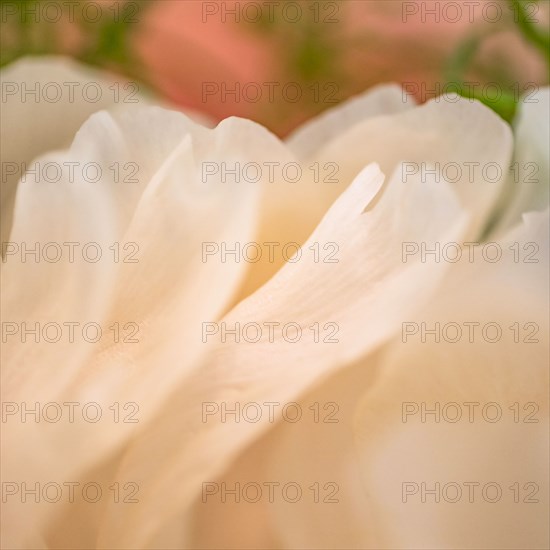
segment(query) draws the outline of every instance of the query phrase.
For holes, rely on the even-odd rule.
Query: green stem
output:
[[[523,3],[519,0],[511,0],[511,6],[514,12],[514,19],[526,40],[529,42],[540,50],[548,64],[550,65],[550,35],[548,31],[537,28],[530,19],[530,14],[528,14]]]

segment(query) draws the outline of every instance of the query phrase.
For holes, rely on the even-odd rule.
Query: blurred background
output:
[[[100,1],[2,0],[1,65],[6,65],[25,55],[65,54],[87,64],[123,74],[139,82],[142,89],[146,89],[169,102],[204,113],[215,122],[232,114],[257,120],[282,137],[307,118],[380,82],[398,82],[421,103],[443,92],[456,92],[482,100],[508,121],[512,120],[519,101],[549,80],[549,1],[483,0],[474,1],[330,0],[275,0],[241,1],[174,0]]]

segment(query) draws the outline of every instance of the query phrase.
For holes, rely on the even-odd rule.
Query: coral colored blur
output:
[[[277,1],[271,10],[277,23],[270,30],[253,21],[256,13],[254,6],[265,6],[266,2],[176,2],[163,0],[150,8],[141,30],[137,47],[151,80],[160,91],[177,104],[202,111],[217,120],[232,115],[249,117],[266,125],[279,134],[285,134],[304,120],[332,105],[326,99],[340,101],[378,83],[390,81],[406,83],[411,93],[421,102],[431,98],[445,82],[445,70],[450,56],[469,36],[480,35],[487,36],[468,76],[471,82],[492,82],[497,74],[509,82],[545,84],[548,79],[544,63],[535,49],[526,44],[513,22],[513,13],[506,2],[500,2],[502,17],[492,23],[496,12],[482,11],[481,6],[469,13],[465,6],[459,19],[452,10],[442,11],[442,2],[415,2],[401,2],[349,0],[342,2],[319,3],[318,23],[312,23],[314,16],[311,5],[302,3],[302,17],[295,23],[288,22],[292,12],[282,14]],[[316,32],[337,70],[333,73],[326,71],[317,77],[301,80],[291,63],[302,32]],[[282,88],[288,82],[297,82],[302,92],[302,98],[294,103],[280,93]],[[541,8],[537,16],[542,25],[547,24],[548,11]],[[269,97],[267,82],[280,83],[273,97]],[[250,83],[249,101],[241,91]],[[314,98],[312,84],[319,86],[320,93]],[[263,92],[257,102],[253,92],[261,88]],[[203,86],[210,86],[210,95],[204,96]],[[331,82],[338,91],[331,95]],[[264,15],[269,16],[270,11],[263,7]],[[227,94],[223,94],[222,86],[227,86]]]

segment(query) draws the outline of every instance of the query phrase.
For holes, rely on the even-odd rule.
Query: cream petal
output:
[[[275,408],[277,425],[240,453],[235,463],[217,480],[218,492],[204,495],[193,505],[194,535],[186,547],[193,548],[241,547],[310,549],[331,548],[372,548],[372,528],[368,516],[368,503],[361,482],[359,463],[356,459],[352,423],[358,401],[375,378],[377,361],[371,354],[367,359],[346,367],[292,403],[281,403]],[[254,528],[242,533],[239,525],[261,525],[264,538],[256,538],[251,545],[248,536],[256,534]],[[240,482],[240,502],[228,492]],[[247,408],[249,417],[255,419],[258,407],[254,402]],[[270,414],[267,406],[260,404],[259,409],[265,415]],[[259,488],[259,502],[251,502]],[[223,497],[222,482],[228,490]],[[294,500],[299,488],[301,496]],[[301,415],[296,421],[297,410]],[[228,422],[234,420],[228,415]]]
[[[89,116],[98,111],[129,101],[143,102],[143,96],[137,92],[139,85],[121,76],[95,70],[63,57],[46,56],[23,58],[1,70],[3,97],[0,156],[3,163],[1,191],[2,214],[1,241],[7,240],[12,220],[12,211],[17,181],[24,171],[22,164],[27,165],[35,158],[49,151],[66,147],[70,144],[76,132]]]
[[[468,239],[480,237],[500,195],[508,173],[512,148],[512,135],[509,126],[489,109],[478,102],[451,96],[443,96],[415,109],[404,102],[402,93],[397,86],[381,86],[330,111],[297,130],[287,143],[297,156],[285,161],[287,165],[277,168],[279,184],[264,188],[258,243],[304,243],[329,208],[365,165],[376,161],[385,174],[392,174],[401,161],[403,181],[411,183],[418,173],[424,180],[430,176],[427,171],[434,168],[440,182],[450,178],[465,208],[473,212]],[[255,291],[282,267],[284,261],[279,256],[275,262],[259,262],[252,267],[238,298],[243,298]],[[297,161],[300,165],[301,175],[296,183],[289,182],[282,169]]]
[[[374,116],[397,113],[412,107],[412,100],[404,95],[398,85],[381,85],[371,89],[365,93],[344,102],[307,122],[294,131],[285,141],[291,153],[285,164],[276,168],[277,184],[264,188],[261,219],[258,236],[258,243],[280,243],[281,248],[288,243],[304,243],[338,195],[351,183],[352,179],[341,180],[338,165],[333,163],[316,165],[307,161],[311,155],[354,125]],[[241,299],[248,296],[271,278],[284,264],[281,254],[277,254],[276,261],[253,264],[240,295]],[[295,171],[292,164],[299,165],[300,176],[297,182],[292,181]]]
[[[286,163],[276,168],[277,184],[264,188],[261,217],[258,238],[258,243],[280,243],[280,249],[288,243],[303,244],[317,226],[323,216],[339,194],[350,184],[356,173],[342,177],[341,167],[332,159],[322,163],[309,162],[308,157],[353,125],[374,116],[399,112],[410,107],[403,98],[401,90],[395,85],[384,85],[372,89],[364,94],[343,103],[306,123],[295,131],[286,141],[290,151]],[[285,263],[279,252],[273,262],[259,262],[253,265],[239,298],[248,296],[271,278]],[[299,166],[299,179],[293,182],[295,172],[294,165]],[[376,158],[371,157],[361,164],[361,168]]]
[[[110,372],[110,383],[118,386],[116,395],[143,401],[152,400],[157,391],[172,385],[163,369],[165,380],[156,381],[154,388],[144,384],[143,378],[127,371],[127,365],[155,364],[162,365],[177,363],[175,373],[184,374],[186,365],[192,365],[205,348],[201,340],[203,320],[220,318],[245,269],[245,263],[206,261],[203,256],[203,243],[246,242],[254,234],[256,219],[252,213],[256,211],[261,188],[269,183],[263,179],[253,184],[228,182],[220,175],[213,181],[203,182],[200,168],[206,162],[233,162],[242,164],[248,160],[272,157],[278,141],[261,127],[245,120],[233,118],[223,121],[215,130],[181,144],[181,155],[173,154],[147,188],[124,238],[128,242],[138,242],[144,258],[136,271],[131,264],[122,265],[113,297],[113,311],[116,316],[121,311],[144,327],[140,346],[123,350],[126,364],[120,364],[120,346],[104,349],[97,359],[97,363]],[[97,392],[105,382],[98,379]],[[157,226],[151,224],[152,218],[157,218]],[[223,285],[218,281],[221,275],[224,281]],[[174,252],[174,245],[182,247]]]
[[[36,424],[15,421],[3,427],[6,476],[33,481],[80,474],[128,439],[140,425],[108,422],[112,403],[137,402],[139,423],[150,419],[157,405],[206,349],[200,339],[202,320],[221,317],[237,287],[244,268],[242,263],[203,262],[202,249],[203,242],[248,241],[253,235],[259,190],[265,183],[237,185],[217,179],[202,182],[202,162],[243,162],[272,154],[276,138],[254,123],[230,118],[212,131],[196,125],[181,114],[148,107],[110,115],[101,113],[90,120],[62,159],[78,159],[79,147],[89,141],[89,151],[99,163],[132,153],[140,155],[140,182],[136,191],[126,193],[108,180],[89,186],[64,180],[56,185],[20,187],[12,238],[34,242],[75,240],[100,242],[104,251],[109,242],[136,242],[139,248],[138,263],[72,264],[64,262],[31,265],[11,259],[4,264],[3,319],[37,321],[94,320],[102,326],[105,337],[96,345],[79,343],[10,343],[3,347],[3,398],[11,402],[98,402],[106,421],[95,424],[78,419],[73,423]],[[139,343],[118,342],[106,341],[114,335],[108,329],[113,321],[136,323]],[[54,514],[53,506],[40,504],[35,511],[25,508],[28,520],[27,535],[43,514]],[[73,207],[65,220],[60,205],[69,201]],[[16,504],[12,515],[17,516],[19,508]]]
[[[221,546],[225,540],[228,549],[248,544],[246,537],[233,527],[260,521],[265,532],[280,538],[278,544],[256,542],[254,548],[270,548],[275,547],[313,549],[342,547],[379,549],[383,547],[393,547],[394,541],[386,542],[377,527],[380,522],[369,499],[369,488],[364,489],[353,428],[358,405],[364,400],[364,408],[368,409],[369,391],[386,362],[385,353],[392,353],[392,344],[388,343],[379,353],[373,354],[338,372],[298,400],[303,416],[297,423],[283,421],[256,442],[242,451],[237,460],[216,482],[232,489],[240,482],[242,500],[236,504],[230,492],[222,504],[221,492],[206,497],[206,504],[199,498],[193,508],[197,523],[192,541],[187,547],[204,548]],[[528,214],[526,218],[529,236],[523,227],[517,227],[500,246],[507,251],[515,242],[539,242],[538,260],[541,266],[548,265],[546,227],[538,215]],[[499,274],[508,290],[523,286],[541,288],[548,275],[532,263],[529,277],[505,267]],[[467,288],[471,285],[462,274],[455,275],[455,288],[447,292],[451,297],[459,295],[465,304],[483,303],[482,307],[490,308],[495,296],[461,296],[460,287]],[[413,369],[405,382],[396,376],[384,382],[383,388],[390,396],[400,388],[405,392],[418,371]],[[298,502],[289,502],[283,498],[280,488],[288,482],[298,484],[304,493]],[[252,505],[243,500],[245,483],[260,485],[263,491],[261,501]],[[272,503],[267,503],[267,483],[279,483],[279,489]],[[367,430],[363,446],[368,450],[370,444]],[[398,475],[401,465],[385,476]],[[413,546],[403,536],[403,548]],[[407,362],[402,368],[410,370],[409,357],[403,357]],[[443,536],[434,547],[442,547],[445,543]],[[406,459],[411,449],[400,450]],[[417,362],[421,364],[424,356],[419,352]],[[461,547],[461,540],[450,547]],[[388,530],[395,529],[392,523],[388,523]],[[317,422],[312,411],[318,411]],[[492,285],[491,279],[481,284]],[[253,487],[249,493],[254,497],[255,492]],[[231,521],[222,521],[227,515]],[[415,384],[427,384],[421,380]],[[369,422],[376,423],[374,416]],[[370,423],[366,429],[373,429]]]
[[[371,118],[382,115],[391,115],[410,108],[414,105],[414,101],[409,94],[405,94],[397,84],[388,84],[375,86],[364,93],[340,103],[335,107],[327,110],[320,115],[305,123],[290,134],[285,141],[298,158],[304,159],[312,156],[318,150],[332,140],[357,124]]]
[[[86,122],[76,136],[70,150],[37,159],[38,166],[55,165],[63,168],[61,174],[48,180],[41,174],[36,180],[28,175],[20,181],[14,213],[16,217],[9,241],[20,250],[12,255],[6,255],[2,268],[3,284],[2,314],[5,321],[28,324],[54,322],[104,322],[112,306],[115,281],[122,269],[130,267],[137,271],[141,264],[125,263],[126,259],[133,261],[139,259],[138,244],[127,247],[125,235],[143,194],[183,141],[192,133],[202,135],[209,132],[181,114],[150,107],[138,107],[116,114],[99,112]],[[37,360],[47,362],[55,357],[64,357],[66,363],[74,352],[83,352],[83,347],[62,340],[54,345],[41,338],[39,343],[29,342],[23,345],[14,337],[2,349],[6,366],[3,373],[5,384],[15,384],[8,389],[15,399],[18,384],[22,390],[35,384],[43,390],[51,383],[56,393],[63,384],[63,376],[70,376],[68,367],[54,377],[45,369],[36,367]],[[24,256],[21,250],[38,246],[42,254],[37,264],[32,254]],[[99,167],[100,180],[84,171],[85,166],[92,163]],[[99,249],[100,259],[96,262],[83,259],[83,252],[90,244],[90,259]],[[45,261],[44,254],[55,259],[56,252],[60,255],[58,261]],[[69,256],[70,246],[63,243],[74,243],[74,259]],[[116,162],[118,166],[118,181],[112,168]]]
[[[461,397],[471,391],[471,378],[461,381],[455,379],[462,374],[462,364],[475,363],[470,370],[486,368],[486,364],[480,364],[462,352],[449,368],[440,366],[457,354],[456,345],[437,354],[438,364],[427,368],[422,365],[431,354],[417,348],[409,357],[406,345],[399,353],[399,363],[394,357],[398,345],[390,342],[381,351],[334,375],[299,401],[305,417],[312,402],[322,411],[324,405],[334,403],[338,406],[337,423],[322,423],[322,412],[317,424],[311,416],[296,424],[282,423],[261,441],[267,472],[259,480],[296,481],[304,490],[304,496],[298,503],[288,503],[281,497],[264,512],[271,520],[271,527],[282,539],[280,546],[287,548],[396,548],[425,547],[427,539],[415,539],[410,535],[419,517],[413,516],[405,532],[399,534],[399,540],[390,535],[402,521],[398,515],[396,521],[385,497],[388,483],[396,491],[394,480],[401,481],[400,475],[409,456],[420,446],[423,450],[423,462],[430,451],[448,443],[428,441],[422,446],[414,437],[420,437],[412,425],[410,437],[385,454],[393,433],[400,433],[402,421],[388,410],[406,399],[400,396],[411,394],[410,402],[429,401],[433,409],[433,402],[462,402],[454,395],[442,400],[442,395],[457,388]],[[494,311],[494,303],[505,301],[486,291],[500,278],[501,292],[520,292],[523,287],[543,290],[547,274],[540,267],[548,265],[546,226],[537,215],[530,214],[526,216],[527,227],[518,227],[498,244],[506,251],[517,242],[535,242],[539,244],[538,264],[531,264],[527,271],[520,272],[512,266],[500,267],[499,277],[494,278],[490,272],[485,274],[477,291],[466,294],[463,289],[475,286],[478,271],[470,281],[464,272],[452,275],[454,286],[444,287],[434,300],[443,302],[438,311],[449,318],[448,306],[460,300],[467,307],[479,304],[479,311]],[[314,503],[307,489],[318,482],[320,494],[327,497],[335,486],[322,487],[328,482],[337,485],[337,503]],[[434,548],[461,548],[467,543],[458,538],[449,545],[445,539],[446,524],[441,525],[439,540],[431,541]],[[367,470],[363,476],[353,429],[356,414],[359,418],[359,450],[364,453],[363,468],[369,468],[374,461],[378,470]],[[539,377],[530,389],[546,386],[539,356],[537,367]],[[543,293],[532,292],[530,307],[536,307],[536,301],[548,302]],[[501,354],[495,347],[498,343],[491,346],[489,364],[498,362]],[[509,315],[523,310],[527,302],[519,297],[520,307],[514,300]],[[443,441],[447,435],[458,437],[456,433],[444,434],[454,428],[448,424],[437,433]],[[425,534],[429,533],[434,518],[428,514],[424,518]],[[247,522],[247,508],[240,505],[240,524]],[[234,486],[235,477],[225,475],[224,479],[230,488]],[[431,457],[425,466],[428,473],[436,468]],[[525,385],[520,379],[510,383],[512,390]],[[500,383],[500,374],[495,372],[492,383]],[[477,395],[461,401],[482,401]],[[536,317],[544,315],[544,308],[539,305]],[[394,369],[385,377],[388,361]],[[508,424],[501,434],[506,442]],[[510,546],[523,546],[517,539]],[[243,484],[252,478],[237,478]],[[247,448],[240,460],[246,460]],[[530,376],[517,371],[519,377]],[[358,414],[357,408],[362,400],[363,404]],[[449,374],[452,367],[459,372]],[[422,399],[416,394],[424,390]],[[417,380],[420,371],[426,374]],[[483,403],[490,401],[486,394]],[[477,351],[471,350],[475,360]],[[389,457],[392,465],[385,465]],[[548,436],[542,435],[542,444]]]
[[[385,347],[336,373],[300,400],[301,409],[307,417],[305,421],[294,424],[282,422],[270,448],[267,460],[268,478],[283,481],[291,480],[299,484],[305,496],[295,505],[280,497],[271,509],[271,514],[275,532],[279,534],[286,548],[336,548],[340,547],[362,549],[377,548],[367,496],[361,482],[361,465],[357,459],[354,438],[353,422],[357,407],[365,392],[376,381],[379,365],[383,359]]]
[[[264,330],[258,343],[214,343],[211,358],[186,379],[163,411],[137,439],[120,464],[118,476],[136,481],[141,487],[143,501],[130,509],[111,508],[99,541],[102,547],[148,546],[164,522],[177,515],[181,517],[200,491],[201,483],[217,477],[241,449],[269,427],[265,422],[245,426],[202,422],[202,403],[207,402],[221,403],[277,401],[287,402],[332,372],[380,345],[396,331],[405,305],[413,310],[432,293],[445,269],[427,269],[420,261],[408,264],[402,263],[401,250],[404,238],[432,241],[433,235],[453,239],[466,229],[467,219],[449,186],[434,181],[413,185],[401,182],[398,174],[393,176],[381,196],[374,200],[382,184],[382,175],[374,164],[364,170],[331,209],[306,245],[304,251],[314,243],[337,242],[340,248],[338,263],[317,263],[309,256],[286,266],[266,285],[222,320],[231,329],[238,323],[296,323],[304,332],[299,346],[285,340],[279,335],[270,344],[268,331]],[[309,332],[314,322],[327,329],[338,327],[338,343],[316,343]],[[435,214],[424,225],[417,222],[428,203]],[[377,203],[363,212],[369,202]],[[151,460],[157,465],[151,472]]]
[[[164,544],[162,548],[190,548],[197,549],[222,548],[239,550],[244,548],[255,549],[283,548],[281,533],[276,531],[272,518],[272,508],[276,500],[274,486],[270,503],[269,488],[264,482],[274,481],[266,469],[269,454],[273,449],[272,438],[262,437],[243,452],[238,459],[224,474],[214,481],[220,491],[215,495],[200,495],[187,517],[187,525],[183,526],[179,517],[175,520],[180,526],[180,536]],[[225,487],[230,491],[239,486],[246,492],[247,496],[222,496],[221,487]],[[254,503],[256,491],[260,499]],[[150,546],[159,547],[156,542]],[[244,488],[247,483],[249,488]],[[241,528],[246,524],[246,529]]]
[[[423,179],[430,176],[427,170],[436,169],[435,177],[441,181],[446,180],[452,183],[464,207],[473,212],[468,238],[476,238],[480,236],[500,194],[508,172],[512,151],[512,134],[509,126],[492,111],[478,102],[454,96],[441,96],[423,105],[396,114],[371,118],[356,124],[341,134],[337,135],[307,159],[307,163],[316,163],[320,166],[333,162],[339,169],[337,175],[338,182],[329,187],[324,187],[326,193],[318,196],[317,203],[312,206],[323,212],[363,167],[368,162],[377,162],[385,174],[392,173],[400,162],[404,162],[402,177],[404,182],[412,182],[412,176],[420,174]]]
[[[543,210],[549,206],[550,172],[549,161],[550,141],[550,128],[548,122],[550,118],[550,88],[546,87],[524,97],[521,103],[515,130],[515,145],[514,156],[506,188],[497,209],[494,234],[498,235],[519,222],[523,213],[536,210]]]
[[[524,225],[513,230],[501,244],[503,248],[515,242],[536,242],[541,250],[538,263],[515,262],[511,254],[499,264],[467,263],[459,267],[421,318],[402,318],[425,323],[433,329],[436,323],[458,323],[464,331],[462,338],[454,344],[443,339],[437,344],[429,334],[423,344],[419,335],[395,342],[376,383],[365,395],[356,420],[357,452],[362,464],[362,476],[379,548],[545,548],[548,544],[548,314],[548,214],[526,215]],[[497,323],[503,330],[499,342],[491,343],[480,337],[481,327],[471,343],[463,323]],[[513,323],[520,323],[519,342],[514,341]],[[439,403],[439,417],[421,411],[434,410]],[[528,341],[535,327],[537,342]],[[440,501],[428,491],[435,489]]]

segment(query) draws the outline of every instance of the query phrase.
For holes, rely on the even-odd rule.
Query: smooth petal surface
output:
[[[550,168],[549,164],[550,138],[550,88],[546,87],[523,98],[521,103],[515,130],[515,140],[514,157],[508,178],[507,185],[495,214],[495,235],[509,229],[519,222],[523,213],[530,211],[541,211],[549,207],[550,181]]]
[[[278,184],[264,188],[259,232],[257,238],[258,243],[280,243],[281,248],[289,243],[303,244],[332,204],[367,164],[377,162],[385,174],[392,174],[400,165],[402,182],[411,184],[418,175],[423,183],[430,177],[441,183],[446,180],[453,184],[464,208],[472,211],[468,238],[477,238],[481,236],[497,203],[507,179],[512,151],[512,134],[508,125],[481,103],[453,96],[443,96],[415,108],[397,86],[380,86],[327,112],[299,129],[286,141],[294,155],[275,168]],[[244,298],[262,285],[282,267],[283,260],[279,254],[274,262],[261,261],[253,264],[239,297]]]
[[[319,380],[378,346],[397,330],[403,312],[413,310],[432,293],[445,269],[426,269],[420,261],[405,265],[402,260],[402,241],[406,238],[432,241],[434,235],[455,239],[467,227],[467,220],[449,186],[432,181],[409,186],[394,175],[372,209],[362,212],[379,192],[383,178],[377,167],[372,165],[364,170],[331,209],[304,248],[304,253],[314,243],[337,242],[340,251],[338,263],[316,263],[311,256],[289,264],[270,282],[223,319],[225,326],[234,329],[235,325],[277,323],[282,326],[293,323],[303,332],[300,346],[278,333],[271,339],[265,329],[257,341],[220,342],[219,337],[211,358],[185,381],[162,413],[135,442],[119,465],[118,476],[138,481],[143,492],[143,502],[129,509],[111,508],[100,541],[102,547],[150,546],[152,538],[171,517],[181,516],[200,492],[201,483],[214,479],[241,449],[270,426],[265,422],[245,425],[203,420],[203,404],[207,402],[233,407],[237,403],[291,400]],[[425,224],[418,224],[418,218],[427,203],[433,205],[434,216]],[[321,340],[315,341],[311,328],[317,322],[322,329]],[[336,326],[338,342],[328,343],[327,339]],[[153,459],[158,466],[152,476],[149,465]]]
[[[125,548],[333,548],[446,548],[541,547],[548,542],[541,528],[549,507],[544,466],[548,458],[547,422],[519,422],[535,403],[538,417],[548,413],[548,214],[531,213],[499,243],[505,257],[495,263],[479,260],[457,262],[405,257],[406,245],[433,247],[476,240],[494,227],[499,204],[511,205],[499,228],[508,227],[527,204],[539,208],[545,195],[521,188],[509,203],[503,190],[511,157],[511,129],[483,105],[448,95],[411,110],[398,88],[387,85],[348,102],[298,130],[285,145],[258,124],[232,118],[210,131],[180,114],[157,108],[130,106],[91,116],[68,148],[37,157],[38,175],[27,174],[19,180],[10,241],[2,252],[2,319],[9,336],[2,349],[2,400],[17,409],[2,426],[3,479],[30,484],[73,480],[98,482],[105,488],[127,483],[139,488],[138,502],[58,503],[10,500],[3,512],[2,541],[6,547]],[[277,502],[243,508],[204,498],[205,483],[298,482],[307,495],[299,503]],[[500,422],[426,422],[413,415],[405,423],[402,405],[466,402],[498,403],[506,414]],[[424,343],[416,333],[403,343],[404,323],[499,324],[504,332],[501,340]],[[498,502],[422,503],[422,486],[498,481],[509,499]],[[523,111],[516,157],[525,165],[542,154],[549,137],[539,122],[546,102]],[[96,424],[77,414],[76,421],[29,421],[17,413],[35,404],[98,404],[103,416]],[[310,416],[302,422],[239,419],[243,406],[292,403]],[[244,261],[247,245],[264,248],[261,261]],[[100,327],[101,337],[95,340],[80,328],[88,323]],[[534,482],[540,499],[535,508],[525,501]],[[53,339],[46,325],[64,326],[61,341]],[[254,523],[244,537],[234,526]],[[75,338],[67,338],[67,324],[76,325]],[[275,246],[276,260],[266,259],[268,247]],[[339,422],[321,422],[332,412]],[[517,482],[518,502],[509,502]],[[317,502],[310,490],[317,483]]]
[[[187,548],[299,548],[308,549],[359,548],[376,548],[367,497],[361,482],[360,463],[356,460],[353,421],[357,406],[366,390],[376,379],[380,354],[375,352],[334,374],[293,402],[280,402],[274,407],[276,423],[272,429],[240,453],[235,462],[196,501],[193,507],[194,531]],[[260,409],[263,415],[269,415],[268,405],[252,402],[247,405],[243,402],[240,423],[253,422]],[[239,501],[229,490],[240,487]],[[263,539],[257,535],[253,525],[260,525]],[[234,418],[228,414],[225,422],[233,422]],[[241,525],[252,526],[243,532]]]
[[[408,336],[397,343],[383,366],[377,383],[366,393],[356,419],[357,448],[378,548],[545,548],[548,544],[547,516],[548,512],[548,211],[543,214],[530,214],[525,217],[525,225],[515,230],[501,243],[504,250],[515,242],[536,242],[540,247],[537,263],[516,262],[509,256],[499,264],[466,263],[449,279],[431,308],[410,321],[423,322],[433,331],[436,322],[451,328],[436,343],[434,334]],[[479,323],[475,333],[470,333],[467,324]],[[461,327],[462,337],[456,341],[456,324]],[[502,328],[500,339],[496,327]]]
[[[1,235],[3,241],[7,240],[11,224],[16,183],[25,171],[25,167],[36,157],[53,150],[68,147],[77,131],[90,115],[103,109],[145,101],[138,84],[125,78],[89,68],[63,57],[46,56],[23,58],[2,69],[0,73],[3,93],[0,155],[4,164],[1,187],[2,217]]]
[[[338,166],[337,183],[330,187],[330,193],[318,194],[316,204],[311,207],[324,210],[368,162],[377,162],[384,173],[391,174],[401,162],[402,170],[400,176],[404,183],[412,184],[413,176],[419,175],[422,182],[431,177],[440,182],[445,180],[452,183],[464,207],[473,213],[468,237],[476,238],[481,235],[506,181],[512,153],[512,134],[509,126],[492,111],[480,103],[455,96],[441,96],[421,106],[392,115],[373,117],[353,126],[330,140],[307,159],[308,163],[316,163],[320,166],[332,163]]]
[[[381,85],[329,109],[297,129],[284,141],[290,151],[285,163],[273,168],[277,184],[263,188],[261,222],[257,238],[257,243],[278,243],[281,248],[290,243],[303,244],[310,235],[339,194],[349,185],[356,174],[348,175],[342,180],[338,162],[313,163],[309,161],[310,157],[332,140],[357,124],[373,117],[398,113],[414,106],[413,100],[396,85]],[[260,261],[252,265],[240,294],[241,298],[248,296],[271,278],[284,265],[284,259],[279,251],[273,262]],[[376,158],[363,155],[364,160],[361,169]],[[264,171],[270,167],[263,166]]]
[[[17,326],[24,321],[33,327],[35,323],[94,322],[101,326],[104,335],[96,344],[78,338],[52,343],[43,337],[22,343],[18,334],[3,346],[3,399],[16,403],[55,402],[98,403],[105,416],[114,403],[133,403],[139,410],[139,423],[149,420],[167,392],[205,350],[200,340],[202,320],[221,317],[236,289],[243,272],[243,263],[205,262],[202,255],[204,242],[247,241],[253,234],[260,187],[227,183],[219,177],[203,182],[202,163],[241,162],[271,154],[280,142],[265,130],[251,122],[230,118],[213,131],[200,127],[181,114],[156,108],[138,108],[112,115],[100,112],[83,127],[69,151],[55,157],[58,161],[81,162],[93,160],[105,168],[117,157],[123,165],[130,155],[138,155],[140,170],[135,183],[114,182],[110,173],[95,183],[65,177],[54,184],[42,182],[19,186],[12,241],[30,243],[97,242],[103,253],[102,262],[69,261],[65,255],[59,262],[27,262],[18,255],[10,256],[3,266],[3,318]],[[99,424],[84,421],[28,424],[14,418],[3,429],[6,476],[36,480],[79,474],[125,441],[139,425],[113,422],[106,418]],[[122,329],[129,322],[133,338],[127,341],[127,330],[115,339],[111,328],[117,321]],[[65,219],[58,219],[64,203],[72,206]],[[120,257],[115,261],[110,246],[120,243]]]
[[[452,270],[430,304],[405,321],[425,322],[429,330],[451,323],[443,333],[454,339],[457,323],[477,324],[477,340],[482,337],[482,325],[497,322],[503,328],[503,339],[514,339],[513,322],[521,323],[521,340],[527,340],[536,327],[524,324],[537,322],[538,343],[469,343],[468,325],[460,325],[466,343],[434,343],[434,334],[409,336],[406,345],[399,338],[335,375],[298,400],[305,417],[297,423],[282,422],[259,442],[266,471],[257,481],[295,482],[305,491],[297,503],[287,502],[279,493],[276,502],[264,506],[265,522],[282,537],[281,547],[290,548],[487,548],[524,546],[528,540],[533,548],[542,548],[546,508],[545,475],[541,466],[547,458],[547,425],[523,423],[536,410],[535,420],[543,423],[548,397],[547,305],[548,227],[544,216],[527,215],[525,227],[519,227],[499,243],[508,261],[480,266],[481,250],[477,250],[474,264],[458,264],[458,270]],[[481,473],[487,474],[487,481],[499,481],[505,492],[503,500],[514,496],[509,486],[530,476],[518,464],[537,473],[540,503],[516,503],[507,510],[500,503],[481,502]],[[449,482],[449,498],[453,498],[453,482],[480,483],[474,503],[454,517],[461,505],[443,502],[433,507],[433,492],[422,497],[421,480],[430,491]],[[510,247],[517,243],[537,243],[537,263],[518,264]],[[464,431],[444,418],[454,418],[459,403],[466,419],[469,407],[464,402],[475,408],[475,424],[463,419]],[[236,475],[234,466],[224,478],[228,487],[253,481],[257,478]],[[224,510],[239,509],[239,523],[246,523],[249,512],[244,504],[233,505],[229,494]],[[496,425],[483,418],[484,409],[491,418],[497,409],[491,402],[503,408],[504,417]],[[503,528],[499,526],[501,513],[519,514]],[[407,505],[402,504],[403,482],[414,493]],[[469,472],[457,474],[468,456]],[[500,481],[495,478],[497,465],[503,464]],[[535,487],[522,487],[522,500]],[[493,339],[495,326],[487,326],[487,334]],[[452,542],[447,542],[447,529],[453,529]],[[462,486],[464,500],[468,499],[468,486]],[[513,418],[516,413],[522,420],[521,429]],[[515,444],[521,455],[511,456]],[[319,501],[313,501],[315,483]],[[310,410],[318,410],[317,423]],[[520,403],[520,409],[514,414],[514,403]],[[433,411],[439,406],[439,420]],[[246,460],[245,451],[239,461]]]
[[[374,86],[365,93],[347,100],[328,110],[299,127],[284,140],[298,158],[304,159],[312,156],[318,150],[337,136],[341,135],[355,125],[377,116],[395,114],[413,107],[415,101],[396,84]]]

